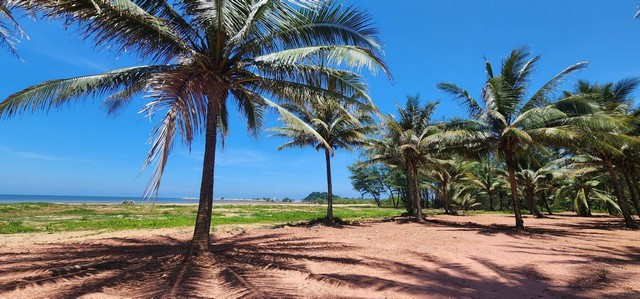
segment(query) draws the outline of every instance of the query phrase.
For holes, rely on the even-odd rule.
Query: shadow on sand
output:
[[[75,298],[84,296],[103,297],[108,296],[154,298],[192,297],[211,298],[281,298],[322,297],[304,286],[330,285],[331,297],[368,297],[374,294],[388,294],[392,297],[422,297],[435,296],[479,298],[521,298],[544,297],[579,298],[588,295],[592,288],[597,288],[614,279],[620,284],[626,278],[596,269],[579,277],[568,287],[560,288],[537,270],[528,266],[506,268],[484,258],[473,257],[474,264],[440,261],[427,254],[407,251],[403,254],[412,254],[411,263],[355,254],[361,248],[338,241],[327,241],[306,237],[294,237],[281,233],[271,234],[252,236],[243,234],[215,240],[213,247],[214,261],[196,261],[185,265],[182,253],[187,252],[188,243],[183,239],[164,237],[134,239],[116,238],[50,245],[39,245],[32,248],[0,250],[0,297],[36,297]],[[640,265],[640,247],[615,248],[603,246],[599,252],[574,252],[589,263]],[[506,227],[430,220],[424,225],[469,230],[488,235],[499,233],[511,234],[517,238],[519,234]],[[511,250],[535,255],[566,254],[514,244],[505,244]],[[554,230],[538,230],[529,233],[576,238],[585,237],[562,227]],[[631,298],[640,296],[638,290],[620,294]],[[479,274],[476,267],[490,268],[490,274]],[[330,270],[338,267],[340,271],[321,271],[325,267]]]

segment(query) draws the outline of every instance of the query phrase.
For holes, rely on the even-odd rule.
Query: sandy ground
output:
[[[275,229],[218,230],[214,235],[214,262],[198,262],[183,268],[182,255],[186,250],[191,233],[188,229],[142,230],[111,233],[81,232],[51,235],[39,234],[0,236],[0,298],[238,298],[572,298],[640,298],[640,231],[623,230],[620,219],[608,217],[582,218],[567,216],[554,216],[544,219],[525,218],[527,232],[519,233],[512,230],[513,217],[502,215],[480,215],[476,216],[431,216],[426,224],[398,220],[378,223],[364,223],[339,227],[287,227]]]

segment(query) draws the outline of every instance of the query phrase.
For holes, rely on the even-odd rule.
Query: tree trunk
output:
[[[419,178],[417,164],[414,164],[414,185],[415,183],[414,189],[416,201],[416,205],[417,209],[416,212],[417,221],[420,222],[424,222],[424,216],[422,212],[422,208],[421,197],[419,191]]]
[[[332,199],[332,188],[331,169],[330,158],[331,160],[330,150],[326,148],[325,149],[326,168],[327,178],[327,188],[328,192],[327,201],[327,217],[326,219],[328,223],[334,223],[332,204],[333,204]]]
[[[442,185],[442,189],[443,199],[445,207],[445,213],[448,214],[452,215],[456,214],[452,208],[451,207],[451,200],[449,194],[449,181],[445,179]]]
[[[413,212],[412,205],[407,199],[407,194],[408,190],[399,188],[397,191],[398,197],[398,208],[400,202],[407,203],[411,204],[410,205],[409,207],[405,206],[405,208],[411,215]]]
[[[507,161],[508,175],[511,191],[511,196],[513,204],[516,224],[515,225],[516,230],[524,230],[524,222],[522,216],[521,209],[520,200],[518,196],[517,183],[515,173],[515,158],[511,155],[507,153],[505,160]]]
[[[389,192],[389,193],[392,203],[395,209],[396,208],[397,208],[396,202],[395,201],[393,192],[390,186],[384,182],[384,180],[380,178],[381,182],[385,189],[386,188]]]
[[[504,211],[503,203],[504,199],[503,201],[503,196],[502,192],[499,192],[499,209],[500,211]]]
[[[639,203],[637,190],[634,185],[628,170],[627,169],[623,169],[623,174],[632,198],[632,202],[636,211],[636,213],[640,218],[640,205]]]
[[[618,200],[618,203],[622,212],[625,222],[627,228],[632,229],[638,229],[638,227],[635,223],[630,213],[629,207],[625,198],[624,199],[624,194],[619,182],[617,175],[614,170],[610,160],[604,156],[601,157],[608,171],[613,185],[615,189]]]
[[[525,192],[527,201],[531,214],[535,216],[537,218],[544,218],[544,215],[539,211],[537,207],[533,190],[530,188],[525,188]]]
[[[416,219],[419,223],[423,221],[422,216],[422,212],[418,187],[417,166],[411,159],[406,159],[407,171],[408,169],[407,177],[409,190],[409,202],[413,205],[412,210],[415,209]]]
[[[541,195],[541,200],[545,207],[549,215],[553,215],[553,213],[551,207],[550,207],[546,192],[547,191],[543,191]]]
[[[400,197],[400,193],[398,190],[397,194],[397,198],[396,195],[395,197],[393,192],[390,188],[390,192],[392,203],[394,208],[398,208],[399,206]]]
[[[205,139],[205,148],[199,202],[194,233],[190,249],[190,256],[201,256],[210,254],[210,234],[214,187],[214,172],[216,149],[217,140],[218,108],[218,102],[214,99],[210,99],[208,105]]]
[[[635,190],[637,195],[638,193],[639,195],[639,201],[640,199],[640,187],[637,182],[636,172],[631,172],[630,174],[631,184],[632,182],[632,186]]]
[[[491,191],[487,190],[488,198],[489,207],[489,211],[494,211],[493,194]]]

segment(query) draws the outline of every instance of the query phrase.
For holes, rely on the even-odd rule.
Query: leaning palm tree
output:
[[[567,101],[578,100],[586,100],[599,108],[596,113],[585,115],[577,115],[574,119],[581,120],[580,141],[579,148],[581,152],[597,157],[607,171],[625,221],[626,228],[637,229],[638,225],[634,221],[619,178],[620,173],[628,180],[628,164],[634,162],[630,160],[640,146],[640,139],[631,135],[633,118],[630,108],[633,104],[633,100],[630,96],[640,83],[640,79],[632,78],[602,85],[583,81],[578,82],[576,90],[572,93],[566,91],[564,95]],[[637,199],[633,184],[629,181],[630,193],[636,207],[640,206]]]
[[[277,105],[275,101],[302,103],[311,98],[329,95],[340,99],[343,94],[358,95],[355,99],[343,98],[356,104],[359,99],[368,99],[363,77],[350,70],[364,67],[374,72],[380,70],[389,73],[379,57],[381,47],[369,16],[358,9],[320,0],[222,0],[212,1],[190,0],[173,1],[157,0],[22,0],[23,4],[48,18],[65,20],[65,24],[77,24],[81,35],[92,39],[97,48],[106,47],[117,54],[132,53],[151,64],[110,71],[100,74],[45,82],[17,92],[0,104],[0,117],[11,117],[21,113],[63,106],[73,100],[93,96],[106,96],[105,104],[110,113],[114,113],[140,94],[145,94],[149,101],[144,109],[147,114],[164,113],[163,117],[153,132],[152,146],[144,166],[155,161],[156,167],[144,196],[151,197],[157,196],[167,160],[178,133],[185,145],[191,145],[196,135],[204,133],[205,146],[199,204],[189,256],[209,255],[210,232],[214,185],[214,168],[218,133],[224,138],[228,133],[228,105],[235,103],[246,118],[249,131],[256,132],[260,128],[264,106],[276,107],[286,122],[296,122],[295,117]],[[322,140],[310,127],[308,132]],[[333,90],[326,89],[330,80]]]
[[[361,106],[353,109],[345,108],[345,103],[329,98],[312,101],[304,104],[282,104],[284,108],[300,119],[302,123],[288,122],[288,126],[269,129],[275,132],[274,136],[292,139],[278,148],[279,150],[287,148],[313,146],[317,151],[323,150],[325,155],[327,186],[327,212],[326,221],[334,224],[331,167],[331,158],[337,149],[353,150],[353,146],[361,146],[367,143],[367,134],[372,133],[374,129],[371,113],[374,109],[373,107]],[[308,127],[313,128],[313,132],[309,132]],[[320,139],[315,136],[320,136]]]
[[[492,65],[488,60],[485,64],[487,79],[481,93],[483,105],[470,95],[468,91],[452,83],[439,83],[438,88],[456,97],[467,107],[471,117],[476,123],[475,128],[469,128],[470,132],[467,137],[461,136],[458,142],[471,144],[479,150],[494,153],[501,156],[505,162],[507,167],[516,223],[516,229],[524,229],[524,224],[521,213],[521,208],[516,177],[518,158],[518,150],[527,145],[542,143],[555,143],[571,137],[571,132],[559,125],[566,115],[555,107],[550,105],[551,97],[558,86],[566,76],[586,67],[587,63],[581,62],[567,68],[558,74],[533,93],[529,93],[529,81],[540,56],[529,59],[530,54],[527,48],[514,49],[502,62],[500,73],[495,74]]]

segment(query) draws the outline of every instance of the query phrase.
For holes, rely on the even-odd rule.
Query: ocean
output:
[[[32,203],[36,202],[51,203],[76,204],[116,204],[121,203],[126,200],[131,200],[138,204],[148,203],[143,198],[130,196],[131,197],[101,196],[72,196],[50,195],[16,195],[0,194],[0,204],[13,203]],[[198,198],[162,198],[158,197],[155,202],[157,204],[198,204]],[[214,202],[219,203],[228,203],[226,204],[240,203],[255,202],[254,200],[236,199],[214,199]],[[151,204],[153,201],[149,201]]]

